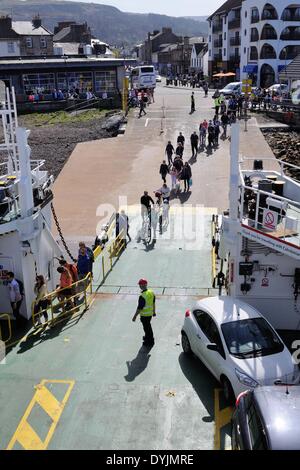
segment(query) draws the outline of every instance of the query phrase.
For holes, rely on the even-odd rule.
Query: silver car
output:
[[[232,420],[232,450],[300,450],[300,385],[293,386],[281,384],[270,386],[263,386],[241,393],[237,399],[235,411]]]

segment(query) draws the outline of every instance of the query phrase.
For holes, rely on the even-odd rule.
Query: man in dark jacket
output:
[[[164,181],[165,184],[166,182],[166,177],[169,172],[169,168],[168,165],[167,165],[165,160],[164,159],[162,164],[161,164],[159,172],[161,176],[163,181]]]
[[[185,142],[185,138],[182,134],[182,132],[180,132],[178,137],[177,140],[177,144],[181,143],[184,149]]]
[[[198,147],[198,142],[199,138],[197,133],[196,132],[192,133],[190,138],[192,150],[192,157],[197,157]]]
[[[172,141],[168,141],[168,143],[166,147],[165,152],[167,154],[169,166],[170,165],[174,162],[172,160],[172,156],[175,151],[175,150],[171,142]]]
[[[176,154],[178,157],[179,155],[181,159],[183,156],[184,147],[183,146],[181,143],[178,143],[178,145],[176,149]]]
[[[191,168],[187,161],[183,167],[181,173],[181,178],[184,182],[184,191],[189,191],[190,189],[190,180],[192,176]]]

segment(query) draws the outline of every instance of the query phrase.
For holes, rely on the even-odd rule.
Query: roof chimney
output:
[[[37,29],[42,26],[42,21],[39,15],[37,15],[33,18],[32,23],[34,28]]]
[[[0,16],[0,27],[2,33],[7,32],[11,30],[12,26],[12,18],[7,15],[8,16]]]

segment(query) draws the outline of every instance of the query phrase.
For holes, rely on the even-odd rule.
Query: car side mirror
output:
[[[208,350],[219,352],[219,348],[217,344],[213,343],[207,345],[207,349],[210,349]]]

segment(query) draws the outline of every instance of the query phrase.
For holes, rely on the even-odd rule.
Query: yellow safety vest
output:
[[[152,290],[147,289],[147,290],[141,293],[141,295],[144,299],[145,301],[145,305],[143,309],[141,310],[140,315],[144,317],[148,317],[153,316],[154,310],[154,298],[155,298],[154,294]]]

